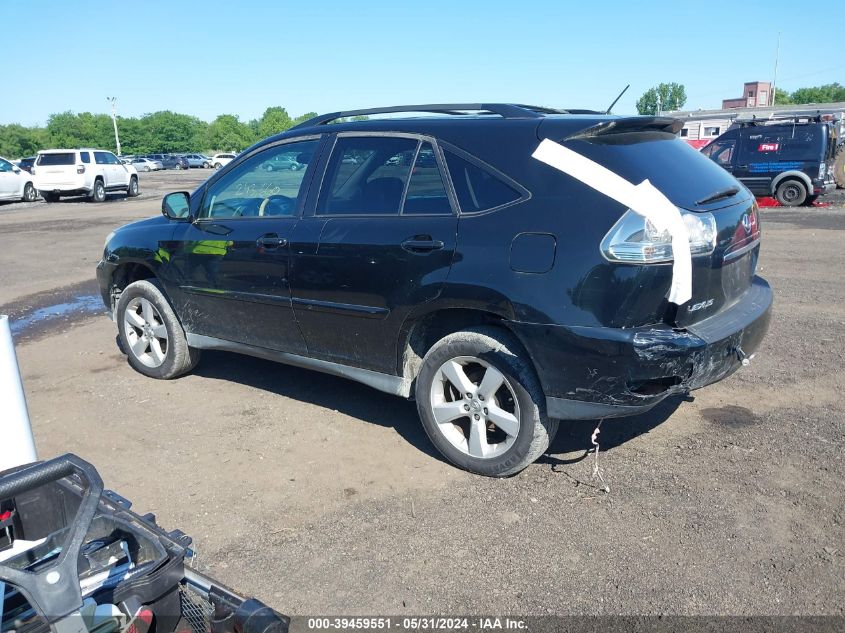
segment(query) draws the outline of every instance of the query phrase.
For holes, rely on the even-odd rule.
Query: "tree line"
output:
[[[683,108],[687,100],[685,89],[682,84],[671,82],[660,84],[647,90],[636,103],[637,113],[653,115],[659,111],[679,110]],[[775,94],[775,105],[797,105],[815,103],[824,103],[845,102],[845,87],[838,82],[818,86],[801,88],[791,92],[777,88]]]
[[[309,112],[293,119],[282,106],[268,107],[260,118],[242,122],[237,115],[223,114],[210,123],[193,116],[167,111],[156,112],[139,117],[116,117],[122,153],[127,154],[241,151],[259,140],[284,131],[316,115]],[[88,147],[116,150],[112,118],[108,114],[76,113],[69,111],[50,115],[45,127],[28,127],[18,124],[0,125],[0,156],[15,158],[34,155],[40,149]]]

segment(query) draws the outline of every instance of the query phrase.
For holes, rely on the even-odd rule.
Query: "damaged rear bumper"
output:
[[[679,329],[664,325],[625,329],[594,327],[571,327],[514,322],[510,324],[532,357],[545,394],[549,417],[565,419],[590,419],[631,415],[646,411],[670,395],[687,392],[716,382],[730,375],[755,353],[768,329],[771,314],[772,292],[766,281],[756,276],[750,288],[737,303],[698,323]]]

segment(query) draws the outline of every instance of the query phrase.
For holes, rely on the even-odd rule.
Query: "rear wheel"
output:
[[[116,313],[120,342],[132,367],[142,374],[159,379],[172,379],[190,371],[199,361],[201,351],[188,346],[184,330],[156,280],[151,279],[134,282],[125,288],[118,301]]]
[[[480,327],[457,332],[442,339],[427,352],[417,380],[415,394],[419,414],[425,430],[432,442],[445,457],[454,464],[469,471],[487,476],[502,477],[517,473],[534,461],[547,449],[558,428],[558,422],[546,417],[545,398],[533,368],[523,356],[522,345],[507,332],[493,327]]]
[[[31,183],[26,183],[23,191],[22,200],[28,202],[32,202],[36,200],[38,194],[36,190]]]
[[[127,192],[128,197],[137,197],[139,194],[139,189],[138,180],[135,176],[131,177]]]
[[[775,196],[778,202],[784,206],[799,206],[803,204],[807,198],[808,193],[806,187],[802,182],[795,180],[787,180],[780,183],[776,189]]]
[[[836,155],[834,162],[834,178],[836,183],[839,188],[845,188],[845,144],[843,144]]]
[[[222,164],[218,162],[219,163],[215,163],[214,166],[215,169],[220,169],[222,166]]]
[[[98,179],[95,181],[93,189],[90,195],[90,199],[92,202],[99,203],[104,202],[106,198],[106,194],[104,184],[102,180]]]

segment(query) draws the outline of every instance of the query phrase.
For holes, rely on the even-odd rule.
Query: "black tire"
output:
[[[46,202],[50,203],[54,203],[59,201],[61,195],[54,193],[50,192],[46,192],[40,191],[39,193]]]
[[[780,183],[777,187],[775,193],[775,197],[781,206],[799,206],[805,203],[808,195],[807,189],[802,181],[789,179]]]
[[[127,189],[127,197],[137,197],[139,194],[139,188],[138,181],[137,177],[133,176],[130,179],[130,183]]]
[[[502,477],[512,475],[524,469],[544,453],[557,432],[558,421],[547,418],[545,397],[533,367],[526,357],[521,344],[507,331],[493,327],[478,327],[456,332],[438,341],[427,353],[416,381],[415,395],[418,410],[424,429],[434,445],[450,462],[463,469],[485,476]],[[479,359],[500,372],[506,381],[495,394],[513,394],[518,405],[519,428],[511,445],[502,453],[493,457],[475,457],[458,448],[446,437],[435,419],[432,407],[432,390],[441,368],[447,361],[464,357]],[[469,409],[465,423],[471,424]],[[467,435],[467,446],[470,441]]]
[[[806,198],[805,203],[806,206],[812,206],[815,201],[819,198],[819,195],[811,195]]]
[[[93,188],[90,195],[90,201],[96,203],[101,203],[105,201],[106,197],[106,193],[103,181],[99,178],[95,180]]]
[[[31,202],[35,201],[38,195],[38,192],[30,182],[27,182],[24,187],[22,198],[23,201],[27,202]]]
[[[158,379],[173,379],[190,371],[197,365],[201,354],[200,350],[188,346],[184,330],[164,294],[158,281],[154,279],[135,281],[126,287],[121,294],[117,304],[116,317],[119,332],[120,346],[126,355],[130,365],[141,374]],[[133,350],[131,339],[137,340],[137,331],[133,337],[127,330],[126,313],[128,308],[137,297],[149,301],[155,308],[167,333],[167,343],[162,364],[156,367],[146,365]]]
[[[845,144],[843,144],[838,151],[835,157],[833,167],[834,179],[838,188],[845,188]]]

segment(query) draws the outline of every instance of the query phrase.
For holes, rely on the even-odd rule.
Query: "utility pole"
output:
[[[657,107],[656,116],[660,116],[661,114],[661,96],[659,90],[657,93]]]
[[[776,88],[778,67],[779,57],[779,53],[781,38],[781,34],[779,31],[778,34],[774,72],[774,78],[772,83],[771,98],[772,100],[770,105],[775,106]]]
[[[112,118],[114,129],[115,140],[116,144],[117,154],[119,157],[121,154],[121,148],[118,133],[118,129],[116,119],[116,97],[107,97],[107,101],[111,101],[112,111]]]

